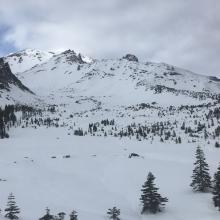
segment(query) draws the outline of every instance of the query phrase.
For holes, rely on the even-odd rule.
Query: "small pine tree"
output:
[[[54,220],[54,216],[50,214],[50,210],[47,206],[46,210],[46,214],[42,217],[38,220]]]
[[[166,204],[163,203],[168,202],[168,200],[166,197],[162,197],[158,192],[158,188],[156,187],[155,186],[154,182],[155,178],[153,174],[150,171],[147,178],[147,180],[142,187],[142,194],[140,199],[143,205],[142,209],[141,214],[147,213],[147,212],[155,214],[156,213],[162,211],[162,207]]]
[[[5,210],[6,214],[5,217],[12,220],[17,219],[18,219],[20,218],[16,215],[20,213],[20,210],[16,204],[14,195],[11,192],[8,197],[7,208]]]
[[[118,209],[115,207],[111,208],[113,209],[108,209],[107,214],[108,214],[110,219],[116,220],[120,220],[119,216],[120,214],[120,209]]]
[[[206,162],[205,156],[203,150],[198,146],[196,150],[196,162],[194,163],[195,167],[193,171],[192,179],[192,183],[189,185],[194,188],[193,189],[193,190],[201,192],[207,192],[211,187],[211,178],[208,171],[209,171],[209,168],[207,163]]]
[[[214,206],[218,208],[220,212],[220,166],[219,166],[217,171],[214,176],[214,180],[213,193],[212,191],[213,195],[213,198]]]
[[[70,215],[70,220],[78,220],[78,216],[76,211],[74,210],[73,210]]]
[[[62,212],[60,212],[56,215],[58,215],[58,219],[60,220],[64,220],[66,213]]]

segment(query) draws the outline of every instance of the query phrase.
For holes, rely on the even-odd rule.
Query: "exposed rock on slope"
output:
[[[122,58],[124,59],[128,59],[126,60],[131,61],[138,62],[138,58],[134,55],[130,54],[127,54],[127,55]]]
[[[36,98],[33,92],[28,88],[24,85],[22,83],[11,71],[10,67],[8,63],[5,63],[3,58],[0,58],[0,97],[1,103],[0,101],[0,106],[4,106],[4,104],[26,103],[32,103],[36,102]]]

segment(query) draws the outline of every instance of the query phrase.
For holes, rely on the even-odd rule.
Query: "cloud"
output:
[[[19,1],[9,0],[0,0],[1,5],[5,5],[0,10],[0,24],[9,27],[9,30],[0,35],[3,42],[11,45],[19,49],[28,48],[34,48],[46,50],[58,50],[70,48],[88,55],[98,58],[120,57],[127,53],[135,53],[142,61],[150,61],[165,62],[189,69],[201,73],[220,76],[220,69],[219,56],[220,46],[219,42],[220,36],[220,4],[219,0],[184,0],[169,0],[165,1],[161,0],[79,0],[23,0]]]

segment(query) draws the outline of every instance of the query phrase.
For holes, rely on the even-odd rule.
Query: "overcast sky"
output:
[[[69,48],[96,58],[111,58],[120,57],[127,53],[131,53],[137,55],[141,61],[148,61],[165,62],[203,74],[220,76],[220,0],[106,0],[0,0],[0,55],[4,55],[10,52],[26,48],[34,48],[44,50],[63,50]]]

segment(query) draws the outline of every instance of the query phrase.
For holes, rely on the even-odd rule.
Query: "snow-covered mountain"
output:
[[[209,77],[197,74],[163,63],[139,62],[137,57],[129,54],[120,59],[95,60],[76,53],[70,49],[59,54],[52,52],[46,52],[37,50],[27,49],[16,53],[11,54],[4,58],[4,61],[9,63],[11,70],[30,88],[35,90],[36,93],[40,92],[39,87],[48,90],[46,91],[66,88],[75,87],[74,83],[76,83],[82,87],[81,92],[87,90],[90,94],[94,95],[89,87],[89,82],[96,85],[95,87],[98,94],[105,92],[105,95],[110,95],[110,90],[101,88],[99,88],[101,83],[103,88],[110,87],[115,93],[123,91],[122,86],[127,85],[125,87],[132,89],[129,93],[134,92],[134,90],[144,89],[145,91],[154,89],[163,90],[168,90],[172,89],[176,91],[185,91],[211,93],[219,93],[220,86],[220,80],[215,77]],[[114,83],[114,89],[112,86]],[[130,88],[130,83],[132,88]]]
[[[46,61],[50,58],[56,53],[52,52],[49,52],[32,49],[27,49],[14,53],[12,53],[5,57],[3,61],[8,62],[13,73],[15,74],[19,72],[23,72],[38,64],[42,63]]]
[[[122,58],[114,59],[92,60],[92,62],[85,62],[80,55],[71,50],[66,51],[55,55],[46,61],[34,66],[30,69],[23,72],[17,73],[17,77],[26,85],[33,90],[36,94],[43,95],[44,97],[53,96],[53,101],[57,104],[70,101],[68,97],[95,97],[99,101],[108,104],[110,108],[116,105],[128,105],[144,103],[157,103],[163,106],[193,104],[199,104],[213,100],[219,94],[220,88],[220,80],[214,77],[209,77],[193,73],[189,71],[163,63],[143,62],[139,62],[137,57],[133,55],[127,55]]]
[[[35,108],[24,108],[15,113],[18,122],[8,130],[9,139],[1,139],[0,167],[2,171],[0,182],[1,198],[6,200],[8,193],[13,191],[22,210],[21,219],[39,219],[43,214],[44,207],[49,206],[53,215],[61,211],[69,213],[73,208],[78,211],[81,220],[101,220],[106,219],[106,209],[116,206],[121,209],[121,219],[136,220],[145,218],[141,215],[140,200],[141,187],[144,182],[149,171],[153,172],[157,178],[156,185],[160,186],[160,191],[169,198],[169,202],[164,212],[156,215],[148,215],[145,219],[156,220],[175,220],[180,219],[184,220],[193,219],[198,220],[219,219],[219,214],[212,203],[211,194],[194,193],[190,187],[194,158],[195,147],[200,145],[204,151],[210,166],[210,173],[213,177],[219,163],[220,123],[220,79],[202,75],[164,63],[142,62],[134,55],[128,54],[120,58],[99,60],[89,58],[70,50],[59,53],[45,52],[33,50],[28,50],[12,54],[0,60],[0,106],[10,103],[24,104]],[[129,157],[132,153],[136,157]]]
[[[69,66],[70,65],[77,60],[74,60],[75,56],[79,63],[91,63],[94,61],[90,57],[81,55],[80,54],[76,55],[75,51],[68,50],[63,52],[59,54],[56,52],[52,52],[42,51],[34,49],[26,49],[15,53],[12,53],[5,57],[2,57],[2,62],[3,62],[10,67],[10,74],[21,79],[23,84],[26,84],[23,76],[25,72],[32,74],[32,68],[34,72],[35,70],[40,73],[41,70],[37,69],[42,65],[43,67],[46,63],[49,69],[50,63],[54,61],[54,63],[59,64],[59,69],[65,68],[65,66],[62,66],[62,57],[66,56],[66,60]],[[35,103],[35,99],[28,97],[25,98],[15,86],[11,84],[10,86],[11,88],[11,94],[1,92],[2,101],[2,105],[12,103],[20,103],[21,99],[23,100],[30,100],[30,102],[24,102],[31,104]],[[43,75],[37,74],[34,75],[37,76],[42,77],[42,82],[41,80],[42,85],[39,85],[35,98],[40,94],[41,88],[48,91],[52,88],[56,88],[54,83],[57,79],[56,72],[52,78],[47,74]],[[30,87],[34,88],[35,79],[33,76],[31,80],[32,84]],[[32,89],[27,88],[29,85],[25,89],[32,91]],[[29,80],[31,76],[26,75]],[[62,82],[62,80],[58,79],[58,82]],[[3,102],[3,98],[8,101]],[[54,70],[54,64],[52,70]],[[47,70],[48,72],[51,70]],[[65,78],[62,79],[65,80]]]
[[[179,108],[181,106],[203,105],[210,103],[214,105],[219,100],[220,88],[220,80],[215,77],[210,77],[198,74],[170,65],[164,63],[142,62],[134,55],[128,54],[121,58],[99,60],[88,58],[71,50],[67,50],[61,53],[43,52],[29,49],[25,51],[13,54],[3,59],[9,62],[10,67],[15,70],[17,78],[46,103],[60,105],[68,105],[70,110],[76,113],[87,113],[95,110],[100,114],[105,115],[106,111],[112,113],[112,117],[123,112],[127,115],[129,110],[138,108],[142,105],[148,105],[152,107],[165,109],[171,107]],[[16,57],[20,57],[21,62],[12,62]],[[134,111],[131,111],[130,118],[134,117]],[[25,70],[23,72],[17,71],[19,69]]]
[[[24,50],[9,54],[8,56],[4,57],[4,61],[9,63],[11,70],[14,74],[20,73],[30,69],[35,66],[41,64],[45,62],[55,55],[60,54],[57,52],[44,51],[33,49],[26,49]],[[81,56],[82,60],[87,63],[89,63],[93,62],[93,59],[87,56]]]
[[[181,128],[183,122],[187,122],[190,129],[194,128],[197,133],[197,122],[191,119],[193,117],[198,118],[201,123],[207,124],[207,117],[203,116],[212,114],[219,105],[220,95],[220,80],[215,77],[211,77],[202,75],[164,63],[142,62],[134,55],[128,54],[121,58],[97,60],[93,59],[89,62],[85,62],[82,55],[76,53],[72,50],[67,50],[59,54],[55,54],[44,62],[38,64],[23,72],[19,72],[15,75],[41,99],[49,105],[54,105],[58,106],[58,111],[63,113],[62,121],[70,126],[74,126],[72,120],[68,119],[69,114],[77,116],[74,123],[78,120],[78,126],[87,130],[88,123],[92,122],[96,122],[106,118],[117,118],[118,127],[123,130],[127,126],[133,123],[139,123],[149,127],[168,121],[171,123],[168,127],[172,130],[172,126],[176,125],[178,120],[179,136],[185,135]],[[187,135],[186,141],[194,141],[194,136]],[[213,128],[207,129],[210,136],[214,132]],[[198,138],[201,140],[204,135],[202,130]],[[173,141],[177,141],[174,137]]]

